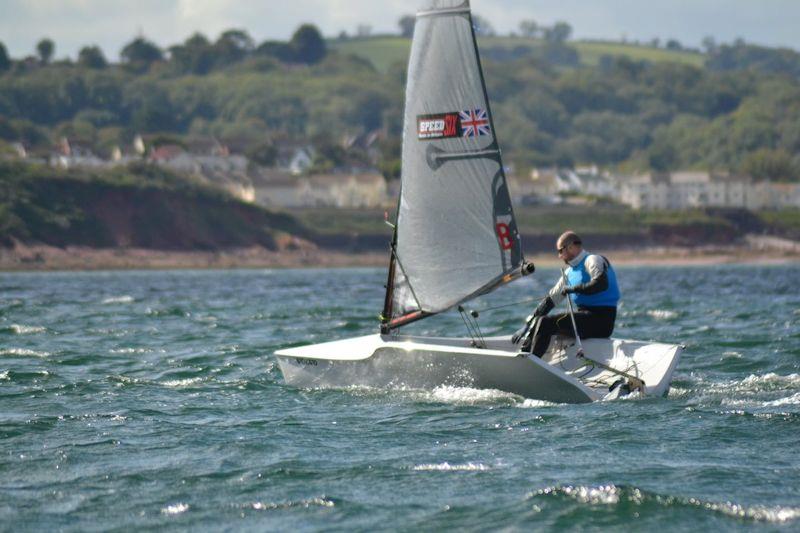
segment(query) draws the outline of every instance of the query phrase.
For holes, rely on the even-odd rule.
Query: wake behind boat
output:
[[[647,395],[665,395],[681,352],[681,346],[606,339],[586,339],[582,346],[585,357],[579,356],[580,340],[575,347],[565,340],[555,340],[541,360],[520,352],[509,338],[437,338],[400,335],[398,328],[450,309],[533,272],[533,265],[524,260],[480,63],[468,0],[432,0],[417,16],[408,69],[404,121],[400,199],[391,250],[385,301],[381,319],[381,334],[277,351],[276,355],[287,384],[302,387],[395,386],[417,388],[456,385],[503,390],[527,397],[557,402],[589,402],[636,389]]]

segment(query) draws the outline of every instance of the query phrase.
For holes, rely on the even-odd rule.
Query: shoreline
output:
[[[316,268],[383,267],[387,265],[389,253],[373,251],[351,252],[310,248],[273,251],[259,246],[219,251],[176,251],[141,249],[100,249],[70,246],[65,248],[39,245],[33,246],[18,244],[13,248],[0,248],[0,271],[9,272],[123,270],[230,269],[243,268]],[[605,255],[615,264],[623,266],[707,266],[725,264],[775,265],[800,263],[800,253],[793,251],[755,248],[748,246],[728,246],[724,247],[672,247],[612,249],[600,249],[591,251]],[[561,264],[554,254],[536,253],[525,257],[537,266],[554,267]]]

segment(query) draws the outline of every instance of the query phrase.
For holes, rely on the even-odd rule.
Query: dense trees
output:
[[[398,25],[400,29],[400,36],[407,38],[412,38],[416,20],[414,15],[403,15],[398,21]]]
[[[761,148],[745,156],[741,167],[743,172],[750,175],[756,179],[772,181],[786,181],[797,177],[800,172],[798,168],[798,161],[794,160],[789,152],[784,149],[779,149],[775,150],[766,148]]]
[[[325,56],[327,51],[325,41],[317,28],[309,24],[304,24],[298,28],[292,37],[289,43],[289,47],[292,53],[292,59],[297,62],[308,64],[315,64],[322,60]]]
[[[723,71],[751,69],[764,73],[785,73],[800,79],[800,54],[792,50],[784,48],[775,49],[747,44],[740,40],[731,45],[712,46],[709,50],[709,57],[706,64],[709,69]]]
[[[324,39],[316,27],[305,23],[297,29],[288,43],[276,41],[267,41],[259,45],[255,51],[257,55],[273,57],[285,63],[296,63],[312,65],[320,62],[327,54],[327,46]]]
[[[169,48],[170,56],[170,62],[175,70],[179,73],[186,74],[206,74],[211,70],[215,62],[214,52],[211,44],[205,36],[199,33],[195,33],[184,42],[183,45],[176,45]]]
[[[102,69],[107,67],[107,62],[101,49],[97,46],[88,46],[83,48],[79,51],[78,60],[79,65],[93,69]]]
[[[40,60],[42,64],[48,64],[52,58],[55,50],[55,45],[53,41],[47,38],[44,38],[38,42],[36,47]]]
[[[541,25],[534,20],[530,19],[521,21],[518,26],[521,36],[529,38],[533,38],[542,37],[546,42],[553,43],[564,43],[569,40],[572,35],[572,26],[563,21],[558,21],[551,27]]]
[[[0,41],[0,72],[8,70],[11,66],[11,60],[8,55],[7,50],[4,44]]]
[[[136,72],[143,72],[147,70],[153,62],[163,60],[163,54],[158,46],[143,37],[138,37],[126,45],[121,51],[120,55],[124,64]]]
[[[568,40],[572,32],[572,28],[567,22],[558,22],[551,28],[544,28],[545,36],[545,40],[558,43],[562,43]]]
[[[82,49],[76,64],[11,61],[0,45],[0,70],[12,68],[0,77],[0,139],[46,149],[64,134],[107,154],[116,143],[129,142],[136,133],[215,137],[264,165],[275,161],[280,143],[316,143],[319,169],[371,160],[388,176],[398,176],[402,117],[404,65],[397,63],[382,74],[364,59],[329,50],[316,27],[304,24],[288,41],[257,44],[242,30],[228,30],[212,41],[199,33],[168,49],[167,56],[153,43],[139,36],[122,50],[122,65],[108,65],[100,48],[91,45]],[[709,46],[708,67],[605,56],[593,67],[582,65],[578,51],[567,42],[569,28],[549,28],[550,39],[518,40],[510,47],[496,39],[481,51],[497,132],[506,160],[523,172],[530,166],[594,163],[630,170],[700,168],[746,172],[759,179],[788,180],[800,178],[800,90],[795,79],[786,74],[800,55],[742,44]],[[380,154],[368,156],[355,140],[378,130],[381,138],[373,146]],[[543,35],[543,29],[528,20],[527,34]],[[780,75],[767,73],[783,65]]]
[[[523,37],[534,38],[538,36],[539,32],[539,26],[537,22],[533,20],[524,20],[519,23],[519,28],[520,32]]]

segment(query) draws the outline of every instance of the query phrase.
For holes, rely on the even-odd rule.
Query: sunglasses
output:
[[[557,249],[558,254],[560,254],[564,252],[568,247],[574,244],[580,244],[579,240],[578,242],[574,242],[570,243],[558,248]]]

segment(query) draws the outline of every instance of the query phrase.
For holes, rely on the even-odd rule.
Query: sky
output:
[[[300,23],[313,23],[327,36],[336,36],[343,30],[353,35],[360,24],[370,26],[373,33],[396,33],[400,16],[414,12],[425,0],[73,0],[0,0],[0,40],[13,58],[34,54],[36,43],[45,36],[56,43],[55,58],[76,57],[79,48],[88,45],[99,45],[109,59],[118,60],[120,48],[140,34],[164,47],[179,43],[198,30],[213,40],[223,31],[231,28],[244,29],[258,42],[268,39],[288,39]],[[730,42],[740,37],[751,43],[800,49],[800,0],[471,0],[473,12],[487,19],[501,35],[516,31],[521,20],[534,20],[541,25],[550,25],[557,21],[567,21],[573,28],[573,37],[580,39],[592,38],[649,42],[652,38],[676,39],[685,45],[699,47],[704,37],[713,36],[717,42]]]

